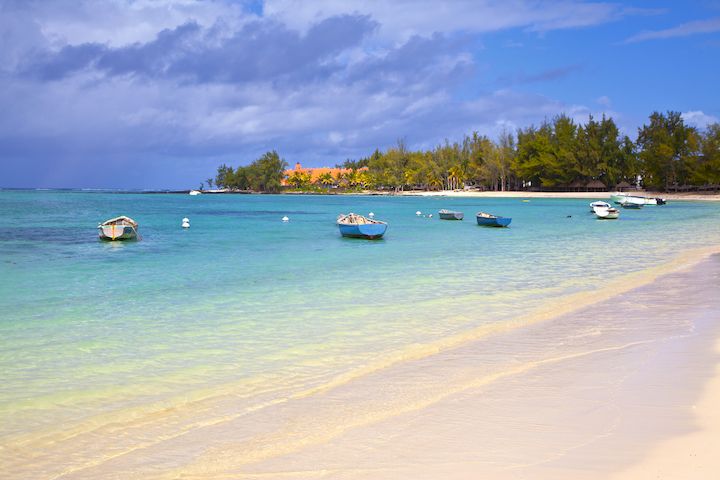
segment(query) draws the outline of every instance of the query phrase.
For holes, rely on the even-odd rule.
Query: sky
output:
[[[222,164],[246,165],[267,151],[276,150],[291,165],[330,166],[394,146],[401,139],[412,149],[426,149],[476,131],[494,138],[504,129],[514,130],[566,113],[582,124],[590,116],[610,115],[632,139],[652,111],[680,111],[687,122],[701,129],[720,118],[720,0],[615,2],[567,0],[430,0],[258,1],[218,0],[0,0],[0,188],[97,188],[172,189],[196,188]]]

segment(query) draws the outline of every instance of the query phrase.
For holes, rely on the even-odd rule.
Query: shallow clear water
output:
[[[544,199],[483,199],[431,197],[125,194],[41,191],[0,191],[0,419],[0,438],[20,443],[66,432],[122,422],[189,404],[203,404],[202,414],[192,417],[208,420],[311,394],[328,383],[351,380],[352,374],[414,345],[431,345],[443,338],[484,325],[500,325],[569,294],[599,288],[624,274],[660,265],[686,250],[718,243],[720,236],[720,205],[707,202],[677,202],[636,211],[624,210],[617,221],[597,221],[589,211],[588,200]],[[390,225],[384,240],[368,241],[341,238],[335,224],[336,215],[352,211],[366,215],[370,211]],[[98,242],[96,228],[100,221],[122,214],[138,220],[141,242]],[[514,218],[509,229],[482,228],[474,224],[474,213],[481,210]],[[442,208],[465,211],[463,222],[439,221],[436,212]],[[165,426],[161,433],[144,432],[145,436],[162,435],[184,426]],[[186,215],[192,223],[188,231],[179,226]],[[415,216],[415,210],[434,214],[432,218]]]

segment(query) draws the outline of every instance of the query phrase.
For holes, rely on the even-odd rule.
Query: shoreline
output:
[[[562,199],[590,199],[607,198],[614,192],[538,192],[516,191],[490,191],[482,192],[454,191],[424,192],[412,191],[399,194],[402,196],[429,196],[452,197],[485,198],[526,198],[530,199],[537,198]],[[691,194],[681,193],[670,193],[643,191],[631,192],[632,195],[643,196],[653,198],[662,198],[674,201],[720,201],[720,193],[713,193],[703,194],[695,193]]]
[[[717,369],[718,357],[698,346],[711,328],[713,341],[720,341],[717,325],[685,324],[677,315],[684,311],[683,296],[687,291],[720,307],[720,299],[707,298],[706,291],[686,286],[720,273],[720,258],[715,247],[683,255],[660,268],[629,277],[643,283],[633,288],[618,286],[617,293],[583,305],[574,295],[553,311],[539,312],[536,322],[467,340],[448,339],[428,352],[403,357],[403,361],[371,368],[350,379],[340,378],[306,396],[298,397],[274,411],[259,412],[256,423],[270,426],[271,443],[236,443],[233,447],[209,450],[189,464],[167,473],[167,479],[186,474],[195,478],[314,478],[325,475],[347,479],[394,478],[400,479],[477,478],[478,470],[491,479],[537,478],[542,479],[605,479],[630,467],[650,472],[656,461],[649,454],[656,445],[694,428],[687,402],[696,400],[702,387],[708,383],[707,368]],[[508,351],[508,345],[528,345],[528,352]],[[654,358],[662,359],[667,371],[654,371]],[[686,371],[692,361],[701,362],[704,368]],[[667,349],[690,353],[688,358],[677,352],[665,359]],[[226,425],[221,431],[236,429],[239,425]],[[708,435],[716,440],[720,432],[713,430]],[[673,457],[682,465],[682,456],[678,452]],[[636,463],[649,458],[650,465]]]
[[[509,198],[538,199],[605,199],[615,192],[610,191],[594,192],[549,192],[527,191],[471,191],[459,190],[427,191],[413,190],[396,192],[392,191],[368,190],[356,192],[344,192],[330,191],[326,192],[308,191],[257,192],[234,190],[205,190],[199,191],[201,195],[273,195],[328,196],[390,196],[447,197],[470,198]],[[72,193],[116,194],[121,195],[130,194],[153,195],[173,194],[178,195],[188,195],[192,190],[183,189],[163,190],[108,190],[100,189],[92,190],[70,189],[13,189],[5,188],[0,191],[54,191]],[[634,191],[625,193],[653,198],[662,198],[672,201],[703,201],[720,202],[720,192],[693,193],[656,192],[650,191]]]
[[[308,192],[296,191],[274,192],[220,191],[205,191],[201,194],[216,195],[276,195],[341,196],[361,196],[434,197],[481,198],[511,198],[534,199],[607,199],[613,192],[609,191],[599,192],[544,192],[522,191],[464,191],[458,190],[436,191],[406,191],[394,192],[371,190],[366,190],[361,192]],[[640,191],[630,192],[634,195],[643,196],[651,198],[662,198],[673,201],[705,201],[720,202],[720,193],[683,193]],[[142,193],[189,193],[187,192],[139,192]]]

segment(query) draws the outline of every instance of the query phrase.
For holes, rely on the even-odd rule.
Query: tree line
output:
[[[605,116],[598,120],[590,116],[586,123],[578,124],[567,115],[561,114],[536,126],[521,128],[515,132],[503,131],[495,141],[475,132],[458,142],[445,142],[430,150],[409,150],[402,139],[382,153],[378,148],[369,156],[356,160],[347,160],[339,166],[347,171],[334,175],[326,173],[313,180],[308,172],[292,172],[286,180],[283,174],[288,165],[273,150],[249,165],[235,169],[224,165],[219,167],[214,183],[221,188],[261,191],[279,191],[284,178],[288,188],[303,190],[321,190],[330,188],[398,190],[411,189],[439,190],[472,187],[488,190],[566,189],[581,188],[593,182],[611,188],[625,182],[659,190],[670,190],[695,186],[713,186],[720,189],[720,124],[712,124],[702,131],[685,123],[680,113],[671,111],[665,113],[654,112],[640,129],[635,143],[626,135],[622,135],[613,119]]]

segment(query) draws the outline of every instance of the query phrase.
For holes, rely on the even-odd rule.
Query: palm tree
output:
[[[320,184],[328,188],[332,185],[334,185],[335,181],[331,173],[329,172],[325,172],[318,176],[317,181]]]

